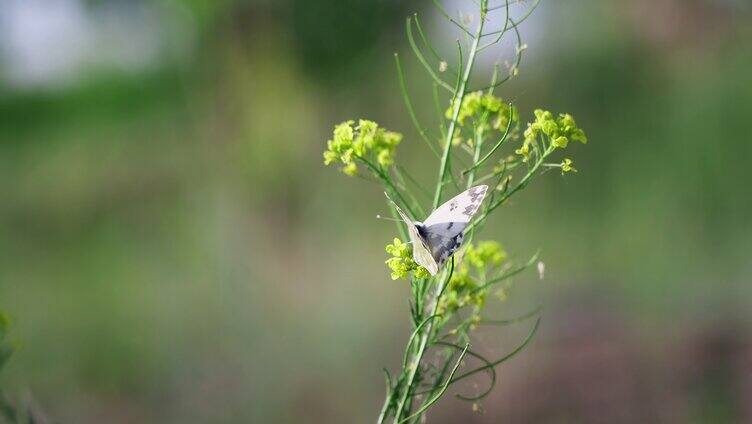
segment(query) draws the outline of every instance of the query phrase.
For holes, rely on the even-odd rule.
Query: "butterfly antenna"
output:
[[[383,215],[378,214],[377,213],[376,218],[379,219],[391,221],[402,222],[402,220],[398,219],[391,218],[382,216]]]

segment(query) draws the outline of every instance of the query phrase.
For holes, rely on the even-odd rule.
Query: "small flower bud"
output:
[[[563,136],[558,136],[560,137],[555,138],[552,142],[553,145],[558,148],[566,148],[568,144],[568,140],[567,138]]]
[[[357,165],[353,162],[350,162],[342,168],[342,172],[349,176],[354,176],[358,174],[358,169]]]
[[[572,166],[573,162],[570,158],[565,158],[563,162],[560,165],[562,170],[562,174],[569,172],[577,172],[577,170]]]
[[[540,261],[538,261],[537,265],[537,269],[540,281],[544,279],[545,267],[545,266],[544,262]]]

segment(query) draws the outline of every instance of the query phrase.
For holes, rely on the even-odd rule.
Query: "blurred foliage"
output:
[[[406,13],[406,3],[394,0],[349,0],[345,1],[333,0],[316,1],[292,0],[290,6],[292,10],[290,21],[295,48],[305,70],[315,76],[327,81],[331,84],[356,84],[360,78],[371,76],[369,70],[362,65],[364,59],[384,36],[400,30],[403,18]]]
[[[10,319],[8,315],[1,311],[0,312],[0,370],[1,370],[10,357],[14,349],[10,343],[7,339],[7,332],[9,328],[10,324]]]

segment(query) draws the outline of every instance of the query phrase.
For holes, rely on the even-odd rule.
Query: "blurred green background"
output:
[[[406,135],[397,158],[430,184],[437,165],[421,144],[404,110],[391,53],[401,52],[420,118],[434,124],[430,86],[405,42],[404,19],[416,10],[451,61],[455,34],[427,1],[371,0],[204,1],[6,0],[0,2],[0,308],[15,318],[12,334],[20,346],[0,375],[0,386],[13,398],[32,398],[51,422],[105,423],[373,422],[383,399],[382,366],[397,368],[409,332],[406,282],[389,280],[383,247],[396,234],[393,226],[373,218],[386,210],[380,188],[323,167],[321,153],[335,123],[367,117]],[[451,395],[441,401],[428,422],[752,422],[752,259],[752,173],[746,159],[752,156],[752,5],[746,0],[544,1],[521,31],[528,48],[519,76],[496,93],[517,103],[527,121],[536,107],[574,114],[591,142],[572,151],[579,173],[568,178],[548,173],[494,216],[483,237],[499,239],[514,257],[525,258],[540,246],[547,273],[542,282],[532,272],[520,278],[509,299],[489,311],[494,317],[510,317],[541,301],[545,306],[541,331],[523,354],[499,368],[500,384],[477,412]],[[530,324],[481,332],[473,348],[496,355],[512,349]],[[508,44],[485,55],[475,75],[488,75],[494,60],[511,58]],[[472,0],[447,1],[448,10],[473,11]],[[481,378],[449,392],[482,390],[487,382]]]

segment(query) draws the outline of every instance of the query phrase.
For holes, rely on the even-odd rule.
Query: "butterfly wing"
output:
[[[436,209],[426,220],[423,224],[427,244],[433,258],[440,268],[461,246],[464,236],[464,231],[472,217],[476,214],[487,192],[488,186],[480,185],[471,188],[449,200]]]
[[[427,218],[423,224],[427,227],[442,223],[449,223],[451,222],[467,224],[479,209],[481,204],[484,199],[488,189],[487,185],[480,185],[471,188],[459,194],[440,206]]]
[[[407,227],[410,240],[413,246],[413,258],[416,263],[426,268],[431,275],[435,275],[438,271],[439,267],[430,251],[426,242],[420,234],[417,227],[414,223],[388,195],[386,196],[395,207]]]

